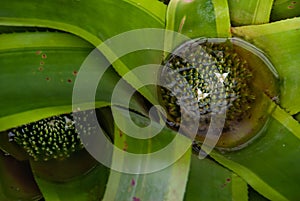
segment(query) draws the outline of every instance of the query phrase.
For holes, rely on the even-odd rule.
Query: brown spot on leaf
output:
[[[124,145],[123,150],[126,151],[128,150],[128,145],[126,141],[124,141]]]
[[[141,201],[141,199],[136,197],[133,197],[133,201]]]
[[[42,54],[42,59],[46,59],[47,57],[47,55],[46,54]]]
[[[75,70],[73,72],[74,77],[75,76],[79,73]]]
[[[39,51],[35,51],[37,52],[34,54],[39,55],[43,52],[41,50],[37,50]]]
[[[134,186],[135,184],[135,180],[133,178],[131,181],[131,186]]]

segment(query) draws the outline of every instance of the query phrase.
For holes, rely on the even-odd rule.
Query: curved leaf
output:
[[[155,200],[178,201],[182,200],[184,195],[187,177],[189,169],[191,149],[188,149],[179,160],[167,167],[161,170],[146,174],[132,174],[122,173],[115,171],[111,171],[105,195],[103,201],[119,200]],[[156,136],[152,138],[140,140],[128,136],[119,129],[115,123],[115,132],[114,145],[120,149],[124,150],[124,153],[129,152],[139,154],[145,154],[144,158],[140,162],[140,169],[146,168],[145,163],[155,163],[159,166],[162,161],[160,160],[152,161],[147,160],[151,158],[146,153],[152,153],[164,148],[174,138],[175,132],[173,132],[168,129],[164,129]],[[129,165],[125,162],[127,158],[125,155],[117,155],[118,152],[114,153],[112,165],[118,165],[124,166]],[[137,120],[140,126],[149,123],[149,119],[146,118],[134,113],[131,113],[131,117]],[[128,121],[128,117],[120,113],[124,121]],[[127,129],[130,129],[130,124],[129,122],[124,125],[128,125]],[[169,153],[169,157],[173,157],[173,153]]]
[[[13,127],[51,116],[72,111],[72,92],[77,73],[81,65],[91,50],[91,45],[80,39],[69,34],[45,32],[43,33],[36,32],[32,33],[22,33],[4,34],[0,35],[0,40],[2,45],[0,48],[0,87],[1,91],[0,106],[0,131],[6,130]],[[120,79],[116,72],[110,67],[102,78],[97,91],[96,99],[96,107],[104,106],[110,104],[110,98],[115,85]],[[140,104],[136,96],[133,97],[133,107],[138,110]],[[129,86],[121,85],[124,92],[128,91]],[[103,62],[108,62],[102,55]]]
[[[244,179],[257,191],[269,199],[274,200],[297,200],[300,195],[298,190],[300,187],[299,183],[300,175],[299,169],[300,159],[300,142],[299,138],[300,128],[300,124],[288,116],[284,111],[277,107],[272,119],[270,121],[268,127],[261,136],[245,148],[236,152],[226,153],[221,154],[217,152],[213,152],[211,156],[220,163],[225,166],[234,171]]]
[[[216,1],[218,0],[203,0],[193,1],[179,0],[175,0],[170,2],[167,12],[167,18],[166,29],[167,29],[181,33],[191,38],[202,37],[230,37],[230,23],[228,6],[226,0]]]
[[[294,1],[288,0],[274,0],[274,3],[272,8],[271,17],[271,21],[277,21],[289,18],[298,17],[300,16],[300,1],[298,0],[292,0]]]
[[[271,61],[277,70],[279,74],[281,82],[281,96],[279,97],[281,106],[292,115],[298,113],[300,110],[300,106],[299,102],[300,96],[300,81],[299,77],[300,69],[300,40],[299,42],[300,34],[300,18],[291,19],[277,22],[264,25],[250,26],[238,27],[232,29],[234,35],[241,37],[251,42],[258,47],[264,51],[269,57]]]
[[[96,47],[105,40],[117,35],[134,29],[151,28],[163,28],[164,26],[164,5],[156,1],[120,0],[113,1],[109,0],[100,0],[77,1],[69,0],[62,2],[58,0],[41,2],[37,0],[33,0],[20,2],[18,0],[8,1],[3,2],[0,11],[0,25],[15,26],[29,26],[48,27],[72,33],[88,41]],[[154,63],[159,64],[161,61],[161,52],[157,52],[146,50],[133,53],[114,62],[113,66],[120,75],[123,75],[133,68],[142,64]],[[113,50],[104,47],[101,51],[111,63],[115,56]],[[148,89],[140,92],[149,99],[152,100],[153,93]],[[141,38],[141,40],[135,43],[142,43],[145,38]],[[57,5],[64,7],[64,9],[57,9]],[[155,7],[151,8],[153,2]]]
[[[229,0],[228,2],[229,6],[230,16],[232,25],[235,26],[245,25],[258,24],[268,23],[270,18],[271,10],[273,3],[274,0]]]
[[[186,191],[184,200],[188,201],[192,200],[196,200],[215,201],[215,200],[222,201],[234,200],[243,201],[248,201],[248,193],[247,186],[246,182],[236,175],[227,169],[209,159],[204,159],[200,160],[196,155],[192,155],[191,165],[189,177]]]

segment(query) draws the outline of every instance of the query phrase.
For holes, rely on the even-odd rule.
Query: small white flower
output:
[[[197,95],[198,93],[198,101],[202,100],[200,99],[204,99],[210,94],[208,93],[203,93],[198,87]]]
[[[225,83],[224,82],[229,73],[224,73],[222,74],[218,73],[214,73],[218,78],[221,83]]]

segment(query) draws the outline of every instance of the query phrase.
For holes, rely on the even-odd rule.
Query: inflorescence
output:
[[[226,116],[225,129],[229,129],[231,121],[241,121],[243,115],[247,113],[251,107],[251,105],[255,98],[249,87],[250,79],[252,75],[250,68],[246,60],[241,57],[236,51],[234,45],[229,41],[216,43],[200,40],[193,40],[185,43],[178,48],[175,53],[169,56],[164,65],[179,74],[172,80],[167,80],[171,90],[161,87],[161,95],[163,104],[167,110],[169,118],[175,125],[179,126],[181,119],[181,115],[177,97],[176,98],[173,91],[180,91],[185,96],[184,101],[195,101],[198,103],[200,115],[200,129],[206,130],[212,114],[217,114],[226,109]],[[188,86],[180,81],[179,76],[183,77],[188,84]],[[212,108],[212,101],[214,101],[214,108]],[[222,84],[217,87],[216,83]]]
[[[72,114],[64,114],[43,119],[32,123],[26,124],[10,130],[9,133],[10,141],[14,141],[26,151],[28,155],[32,157],[35,161],[47,161],[51,159],[57,159],[62,160],[69,157],[73,153],[82,149],[83,149],[83,145],[78,134],[77,130],[74,122]],[[76,125],[85,132],[92,132],[93,128],[80,125]],[[89,111],[83,111],[83,116],[89,115]],[[84,122],[84,119],[80,121]],[[89,130],[84,130],[86,128]]]

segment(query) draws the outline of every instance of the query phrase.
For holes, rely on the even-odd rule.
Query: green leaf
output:
[[[181,33],[191,38],[202,37],[230,37],[230,23],[228,6],[226,0],[203,0],[193,1],[175,0],[170,2],[167,12],[167,20],[166,29],[167,29]]]
[[[300,106],[299,102],[300,96],[300,80],[298,76],[300,72],[299,64],[300,62],[299,51],[300,53],[300,40],[299,42],[300,34],[300,18],[291,19],[263,25],[238,27],[233,28],[233,34],[239,37],[241,37],[255,45],[265,52],[275,67],[279,74],[281,82],[280,88],[281,94],[279,98],[281,106],[292,115],[298,113],[300,110]],[[278,97],[272,97],[278,100]]]
[[[105,201],[116,200],[162,200],[179,201],[183,199],[189,168],[191,151],[189,148],[176,162],[158,171],[151,171],[147,174],[135,174],[123,173],[115,171],[111,171],[104,199]],[[155,137],[143,140],[130,137],[121,131],[115,123],[115,136],[114,140],[115,150],[119,149],[123,150],[123,153],[118,152],[114,152],[112,166],[122,166],[126,167],[130,162],[127,161],[126,153],[144,154],[143,159],[137,163],[137,169],[145,170],[142,168],[148,168],[149,163],[151,163],[151,167],[155,162],[157,167],[164,163],[160,160],[153,160],[150,155],[155,152],[159,151],[165,147],[174,138],[175,132],[171,132],[170,130],[165,128]],[[149,119],[133,113],[130,114],[134,121],[140,126],[149,124]],[[117,115],[122,115],[124,120],[129,119],[122,112]],[[132,129],[129,122],[127,120],[127,129]],[[168,153],[168,157],[174,157],[172,153]],[[181,146],[181,144],[177,144],[176,146]]]
[[[59,33],[19,33],[17,34],[4,34],[0,35],[1,44],[3,44],[0,49],[0,60],[1,66],[0,71],[1,95],[0,108],[1,106],[0,119],[0,129],[1,131],[55,114],[71,111],[71,107],[66,105],[71,105],[71,98],[73,83],[75,75],[79,68],[81,63],[90,51],[92,46],[74,36],[69,36]]]
[[[223,165],[232,170],[239,175],[257,191],[267,198],[273,200],[296,200],[300,197],[299,190],[300,186],[299,184],[300,174],[299,170],[300,158],[300,141],[299,139],[300,127],[299,123],[292,119],[289,115],[279,108],[277,107],[272,119],[271,119],[267,128],[259,138],[255,140],[249,145],[243,149],[235,152],[230,152],[221,154],[215,151],[210,155],[216,160]]]
[[[165,19],[165,15],[167,7],[166,5],[162,5],[162,4],[155,0],[142,0],[144,1],[138,0],[127,0],[127,2],[137,6],[138,7],[142,10],[144,10],[150,15],[154,16],[160,21],[163,23],[164,23]]]
[[[67,0],[63,2],[57,0],[53,1],[41,2],[37,0],[32,0],[24,2],[15,0],[2,2],[0,20],[0,25],[15,26],[33,26],[53,28],[70,32],[85,39],[96,46],[100,44],[103,41],[117,34],[122,33],[137,28],[161,27],[163,25],[164,13],[163,9],[165,6],[155,1],[150,0],[144,1],[132,0],[119,0],[112,2],[108,0],[97,1],[99,0],[77,1]],[[57,9],[57,5],[61,5],[65,9]],[[155,4],[155,7],[151,8],[151,4]],[[118,15],[114,15],[115,12],[123,16]],[[76,12],[80,10],[82,12]]]
[[[184,200],[188,201],[193,200],[198,200],[213,201],[217,200],[222,201],[234,200],[243,201],[248,201],[248,196],[247,183],[235,174],[223,167],[209,159],[204,159],[200,160],[196,155],[192,155],[191,166]]]
[[[0,106],[0,131],[6,130],[10,128],[51,116],[72,111],[72,93],[76,76],[82,63],[91,51],[91,45],[75,36],[69,34],[45,32],[43,33],[36,32],[32,33],[22,33],[4,34],[0,35],[0,43],[3,44],[0,48],[0,87],[1,91]],[[95,99],[97,107],[109,105],[112,92],[120,78],[114,70],[110,67],[100,81]],[[137,95],[133,97],[132,107],[139,111],[140,105]],[[130,87],[129,85],[121,85],[122,89],[126,93]],[[107,63],[107,60],[103,56],[99,58],[102,62]]]
[[[164,24],[165,10],[164,12],[165,5],[153,0],[142,1],[140,0],[118,0],[114,1],[108,0],[95,0],[81,1],[67,0],[63,2],[59,0],[41,2],[37,0],[33,0],[20,2],[17,0],[2,2],[0,10],[0,25],[15,26],[35,26],[52,28],[72,33],[88,41],[96,47],[104,41],[114,36],[134,29],[151,28],[163,28]],[[159,64],[162,53],[148,50],[135,52],[116,61],[114,61],[115,56],[114,51],[108,48],[106,46],[100,50],[113,65],[118,73],[122,76],[133,68],[142,64],[154,63]],[[141,93],[150,100],[153,100],[153,91],[149,90],[141,90]],[[141,36],[139,41],[135,41],[135,43],[143,43],[145,37]],[[65,9],[56,9],[58,4]],[[150,6],[154,3],[154,7]]]
[[[67,182],[60,183],[47,180],[41,178],[35,175],[35,180],[36,180],[43,195],[46,201],[67,201],[71,200],[82,201],[97,201],[102,199],[104,193],[109,172],[108,168],[100,164],[99,164],[89,172],[77,178]]]
[[[187,152],[182,158],[175,163],[168,167],[164,169],[157,172],[146,174],[129,174],[111,171],[107,188],[105,196],[103,200],[105,201],[116,200],[129,200],[127,201],[135,200],[134,198],[142,200],[155,200],[176,201],[180,201],[183,199],[187,174],[189,167],[189,162],[190,152]]]
[[[271,21],[277,21],[289,18],[298,17],[300,16],[300,1],[298,0],[274,0],[274,3],[272,8],[271,17]]]
[[[230,15],[232,25],[235,26],[245,25],[258,24],[268,23],[270,18],[271,11],[273,3],[274,0],[228,0]]]

